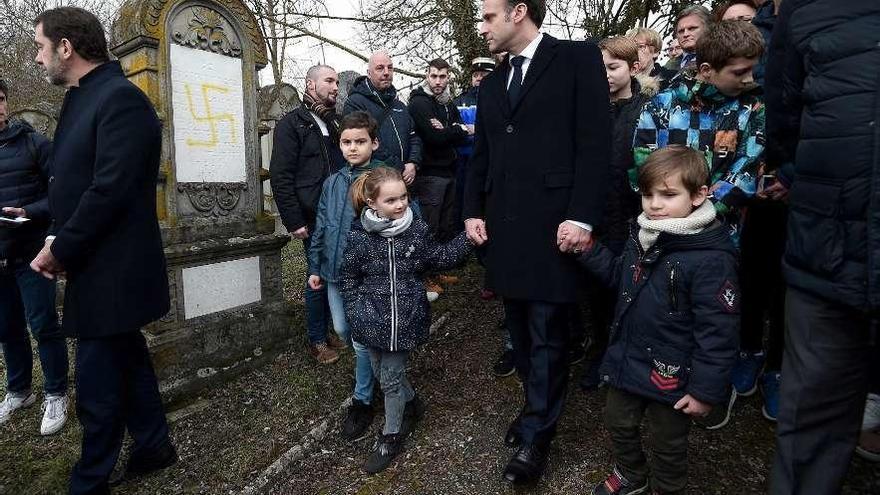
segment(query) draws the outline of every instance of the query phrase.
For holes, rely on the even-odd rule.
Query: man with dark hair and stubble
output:
[[[316,65],[308,69],[302,104],[285,115],[275,127],[272,154],[270,165],[272,191],[283,223],[293,238],[302,240],[304,252],[308,253],[315,228],[317,208],[324,180],[345,164],[339,145],[339,124],[341,119],[335,110],[339,81],[336,71],[328,65]],[[305,294],[306,322],[310,353],[319,364],[330,364],[338,360],[338,352],[347,346],[331,331],[328,335],[329,311],[326,289],[313,290],[306,282]]]
[[[165,315],[170,308],[166,264],[156,211],[156,187],[161,149],[161,125],[149,99],[126,78],[118,62],[110,62],[103,27],[95,16],[80,8],[63,7],[45,11],[35,19],[36,63],[44,68],[50,83],[68,88],[55,136],[49,192],[50,210],[54,220],[42,249],[30,264],[33,269],[49,279],[66,274],[63,331],[78,340],[76,359],[77,381],[77,416],[83,428],[82,452],[72,471],[69,488],[71,494],[109,493],[109,477],[116,463],[126,429],[134,442],[122,481],[174,464],[178,457],[172,445],[157,382],[141,328]]]
[[[449,63],[439,58],[429,62],[425,81],[411,93],[408,108],[414,122],[416,132],[423,144],[421,168],[412,186],[413,197],[419,201],[423,217],[434,235],[442,242],[455,236],[455,171],[457,155],[455,147],[465,143],[474,130],[473,126],[463,124],[449,88]],[[428,279],[426,287],[429,292],[443,292],[437,282],[455,283],[456,277],[441,275],[434,279]]]
[[[466,186],[464,213],[467,235],[475,245],[486,245],[487,285],[503,297],[507,323],[513,342],[517,371],[523,383],[523,407],[503,438],[506,445],[517,449],[503,471],[504,478],[515,484],[533,483],[541,477],[564,405],[568,376],[569,310],[577,300],[581,276],[569,252],[580,253],[590,245],[592,226],[601,223],[610,157],[609,89],[600,50],[592,43],[561,41],[539,31],[546,9],[544,0],[483,0],[480,31],[492,53],[509,52],[506,58],[481,82],[475,143]]]

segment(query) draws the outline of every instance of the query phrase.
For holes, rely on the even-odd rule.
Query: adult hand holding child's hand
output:
[[[314,290],[319,290],[323,288],[323,284],[319,275],[310,275],[308,279],[308,286]]]
[[[679,410],[693,417],[706,417],[712,409],[711,405],[698,400],[689,394],[687,394],[674,405],[674,409]]]
[[[488,239],[485,226],[485,223],[482,219],[476,218],[465,219],[465,228],[467,237],[474,245],[479,246],[486,242]]]

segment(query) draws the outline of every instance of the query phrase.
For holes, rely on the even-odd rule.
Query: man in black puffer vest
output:
[[[49,435],[59,431],[67,420],[67,384],[68,362],[66,342],[59,326],[55,309],[55,281],[44,278],[30,269],[29,262],[41,249],[50,221],[47,197],[51,143],[27,124],[7,121],[7,106],[8,86],[0,79],[0,205],[3,218],[0,222],[0,338],[7,375],[7,394],[0,406],[0,424],[5,423],[19,409],[32,405],[37,397],[32,392],[32,351],[27,329],[28,325],[37,343],[44,379],[44,412],[40,434]]]
[[[870,344],[876,341],[876,325],[880,300],[880,205],[875,204],[880,195],[880,102],[880,4],[875,0],[784,0],[773,35],[766,75],[768,165],[785,169],[793,165],[793,179],[789,195],[790,210],[783,267],[788,287],[786,297],[786,328],[776,452],[770,494],[839,494],[858,437],[868,386],[869,365],[877,361]]]

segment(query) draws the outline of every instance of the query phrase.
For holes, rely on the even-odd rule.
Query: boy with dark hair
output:
[[[736,273],[736,250],[708,198],[708,175],[702,154],[686,147],[674,145],[654,152],[639,171],[638,179],[643,213],[639,215],[621,257],[601,244],[595,244],[577,260],[619,296],[611,328],[610,342],[600,371],[608,389],[604,420],[612,440],[615,468],[608,478],[593,489],[593,495],[646,493],[648,489],[665,494],[684,493],[687,483],[687,448],[691,417],[706,416],[713,406],[727,401],[729,377],[736,353],[739,318],[739,298]],[[641,421],[646,415],[650,423],[653,455],[649,465],[641,446]]]
[[[434,59],[429,63],[424,81],[411,93],[408,108],[415,126],[416,133],[423,144],[421,166],[411,189],[413,197],[418,200],[421,212],[432,233],[441,241],[450,240],[456,233],[455,203],[456,147],[466,143],[469,135],[473,135],[474,127],[463,124],[449,88],[449,65],[444,59]],[[455,277],[440,275],[426,281],[427,292],[439,293],[444,291],[440,283],[453,283],[457,281]]]
[[[756,193],[759,162],[764,149],[764,106],[751,72],[763,50],[763,38],[753,25],[739,21],[724,21],[714,25],[697,43],[697,68],[683,72],[682,78],[650,100],[642,112],[635,130],[633,147],[635,166],[629,171],[631,185],[637,190],[636,178],[648,155],[655,150],[673,144],[685,145],[704,153],[710,177],[709,186],[710,197],[719,214],[729,225],[736,244],[744,201]]]
[[[350,328],[346,318],[342,296],[340,292],[340,269],[349,231],[355,216],[349,192],[352,184],[362,173],[385,164],[372,158],[379,146],[379,124],[368,112],[356,111],[342,118],[339,128],[340,148],[347,164],[324,181],[317,209],[316,224],[308,254],[308,284],[314,291],[326,287],[328,301],[334,330],[342,341],[351,345],[355,353],[355,383],[351,405],[348,410],[341,429],[342,437],[352,441],[364,438],[374,416],[372,404],[373,388],[373,375],[368,348],[358,342],[351,340]]]

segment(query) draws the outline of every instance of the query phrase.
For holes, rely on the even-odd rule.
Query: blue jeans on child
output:
[[[366,404],[371,404],[373,385],[373,375],[369,351],[365,346],[351,339],[351,332],[345,314],[343,300],[337,283],[326,282],[327,295],[334,328],[337,334],[344,342],[351,343],[356,355],[355,372],[355,381],[354,398]]]
[[[9,264],[4,259],[0,265],[0,338],[7,370],[7,392],[23,393],[31,391],[33,362],[30,338],[27,333],[28,325],[37,343],[39,356],[44,377],[44,390],[47,395],[62,395],[67,393],[68,355],[66,341],[58,322],[55,308],[56,282],[45,278],[31,269],[27,260],[16,260]]]
[[[406,366],[410,353],[410,351],[392,352],[371,348],[369,351],[373,372],[379,381],[384,397],[385,424],[383,430],[383,434],[387,435],[400,433],[406,404],[415,397],[415,392],[406,376]]]
[[[315,290],[308,285],[308,276],[306,279],[304,296],[305,302],[307,335],[310,344],[316,344],[326,342],[329,310],[326,288]],[[302,240],[305,255],[307,258],[311,242],[311,236]]]

